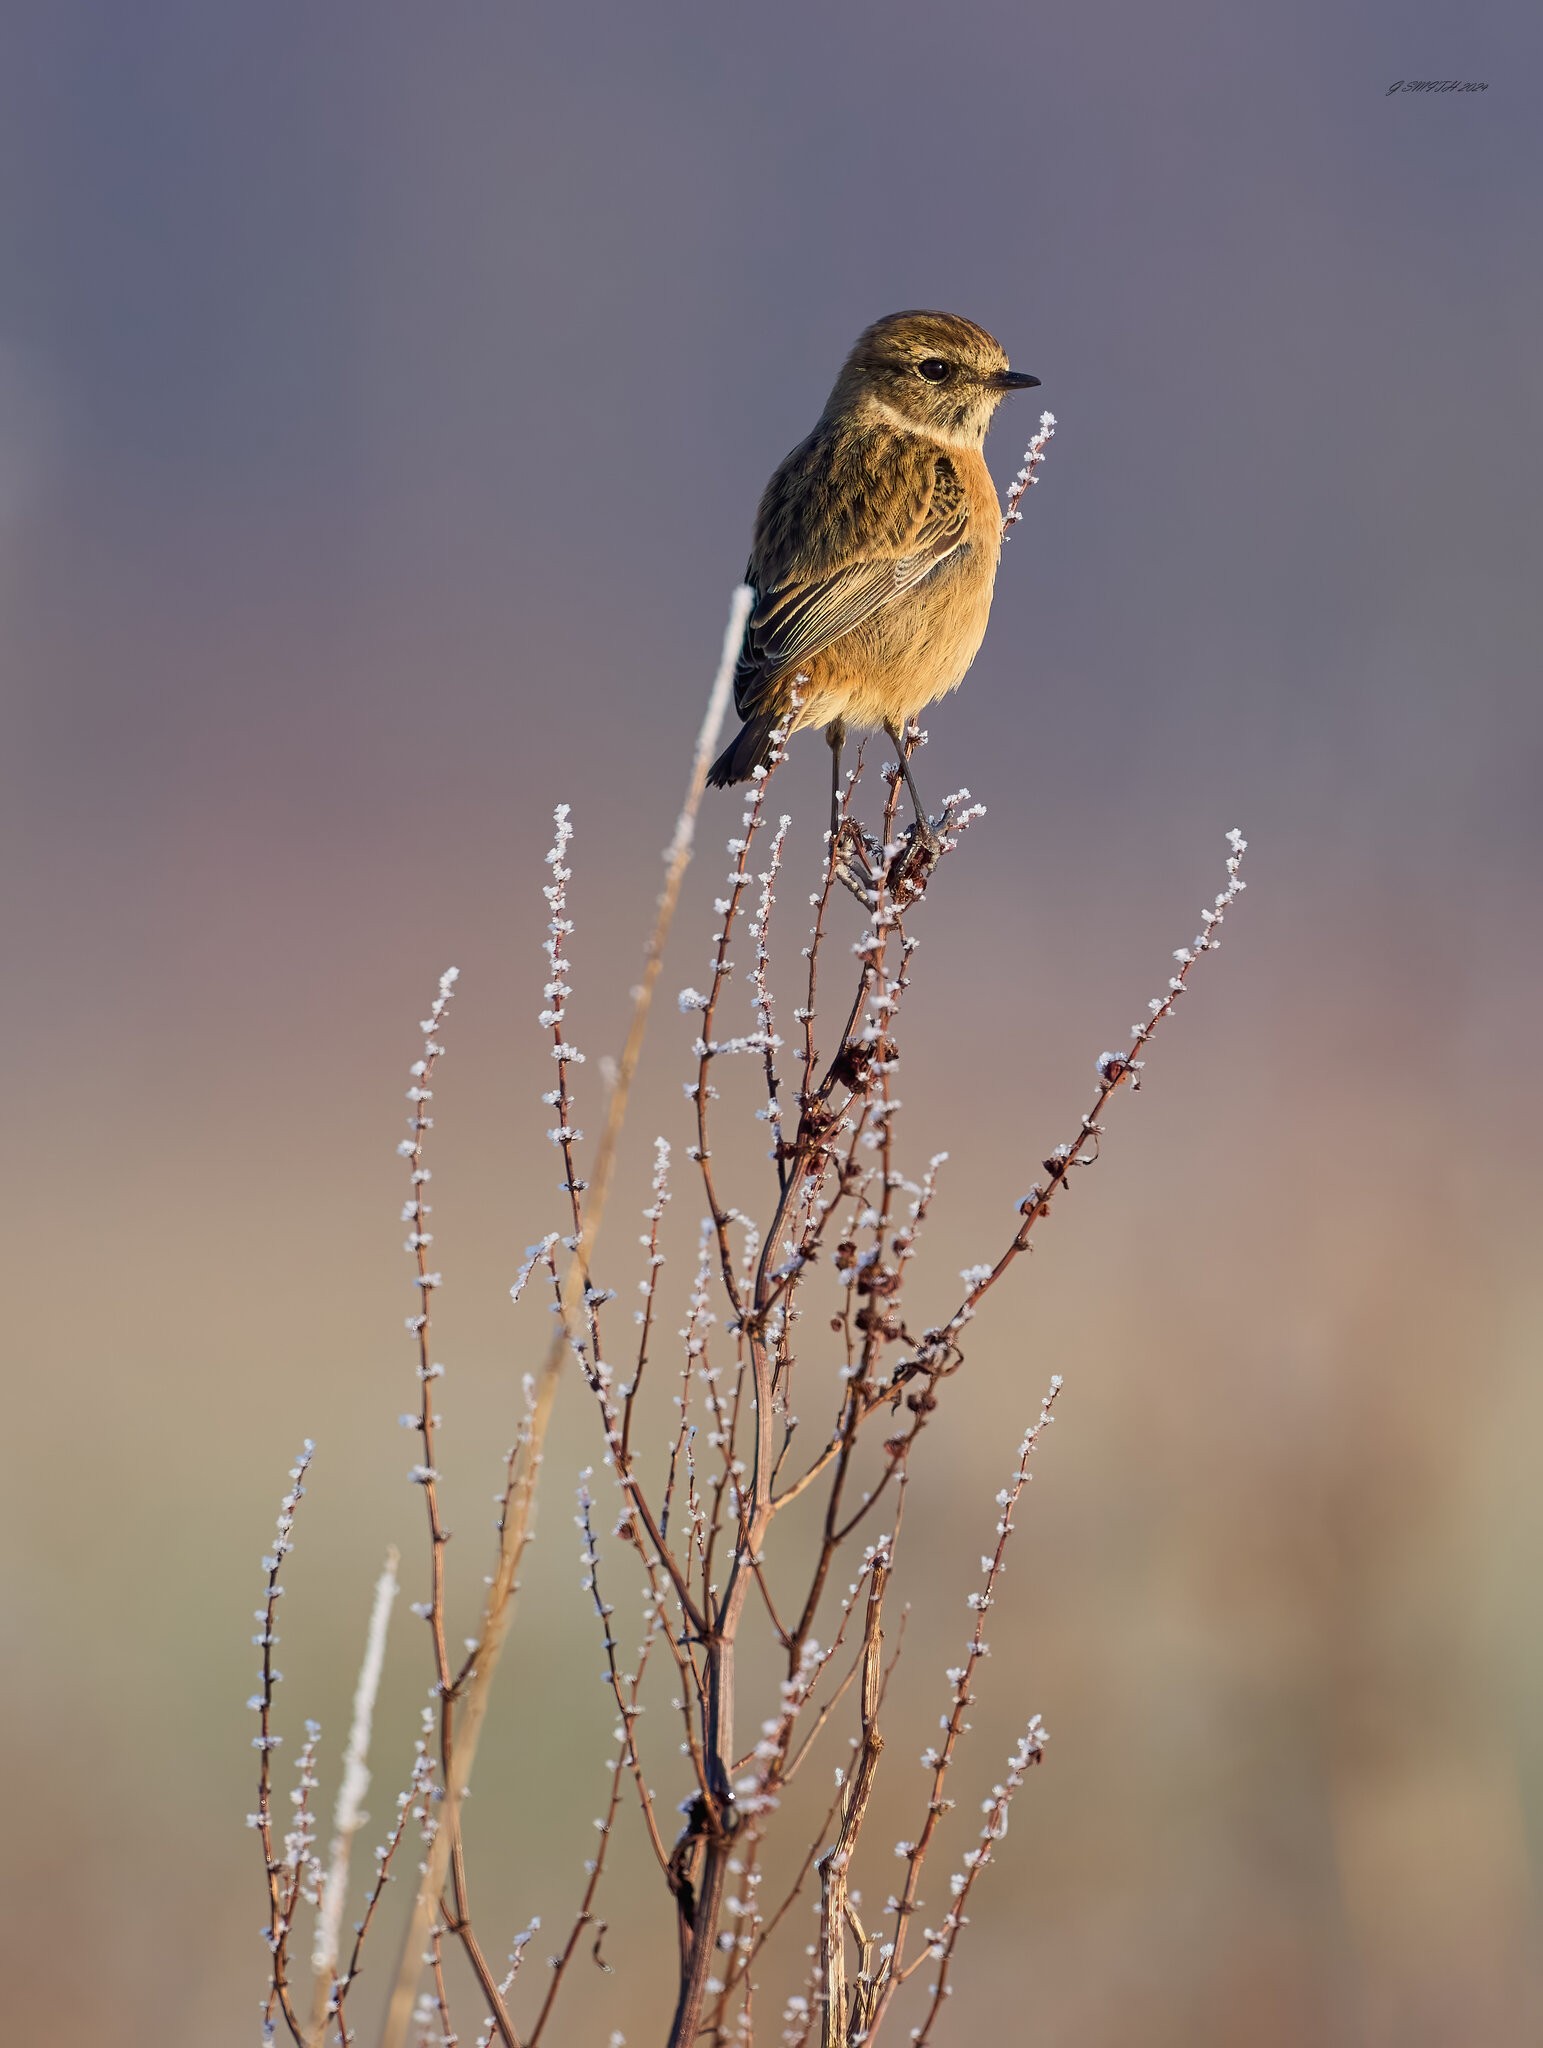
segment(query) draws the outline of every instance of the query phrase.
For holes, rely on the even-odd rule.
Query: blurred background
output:
[[[1067,1382],[1023,1520],[960,1788],[967,1814],[1032,1710],[1054,1738],[977,1900],[945,2038],[1054,2044],[1525,2044],[1543,2032],[1540,1262],[1539,513],[1543,30],[1522,6],[824,6],[263,5],[7,6],[0,83],[0,547],[7,1188],[4,2013],[17,2041],[254,2041],[266,1905],[252,1836],[251,1614],[284,1474],[303,1435],[319,1442],[284,1605],[285,1732],[319,1714],[331,1793],[372,1580],[394,1539],[408,1574],[377,1732],[375,1814],[388,1813],[428,1683],[412,1441],[398,1135],[418,1019],[444,965],[463,970],[434,1108],[439,1333],[458,1602],[474,1610],[500,1453],[545,1324],[506,1299],[524,1245],[558,1223],[539,1009],[542,868],[554,802],[574,806],[575,1004],[595,1128],[598,1055],[616,1048],[727,606],[764,478],[814,421],[845,348],[882,311],[947,306],[996,332],[1061,424],[1005,559],[988,642],[964,691],[930,715],[925,787],[969,786],[989,810],[926,904],[903,1071],[908,1158],[954,1155],[919,1298],[941,1307],[1088,1098],[1095,1056],[1139,1015],[1220,882],[1226,828],[1249,834],[1248,896],[1031,1264],[984,1317],[917,1470],[899,1791],[912,1802],[1005,1459],[1053,1370]],[[577,1898],[610,1724],[569,1514],[596,1429],[568,1389],[511,1668],[477,1776],[479,1920],[494,1951],[535,1912],[560,1929]],[[653,1130],[684,1142],[679,986],[704,977],[709,909],[738,802],[712,797],[667,967],[601,1276],[626,1291]],[[638,1872],[611,1904],[613,1978],[585,1966],[563,2041],[662,2040],[671,1920]],[[827,754],[806,739],[779,784],[808,859],[822,825]],[[1035,420],[1006,411],[987,452],[1005,482]],[[697,1199],[681,1184],[672,1276],[684,1288]],[[1483,94],[1387,95],[1403,77],[1487,81]]]

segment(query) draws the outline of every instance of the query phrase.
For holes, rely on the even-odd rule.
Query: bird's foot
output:
[[[866,833],[855,819],[847,818],[839,826],[831,852],[833,874],[867,909],[872,907],[876,883],[876,861],[882,857],[882,848]]]
[[[943,851],[943,841],[930,820],[918,819],[910,828],[889,865],[887,883],[890,892],[901,904],[920,898]]]

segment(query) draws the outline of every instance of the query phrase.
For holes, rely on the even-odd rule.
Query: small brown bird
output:
[[[833,755],[832,833],[838,821],[841,754],[848,726],[883,728],[897,746],[923,839],[933,838],[901,741],[906,721],[961,682],[979,648],[988,620],[1001,542],[1001,508],[981,450],[996,407],[1008,392],[1038,386],[1039,378],[1013,371],[994,337],[969,321],[943,312],[911,311],[886,316],[864,331],[847,359],[814,431],[780,465],[761,499],[746,580],[756,594],[735,672],[735,704],[744,726],[709,771],[708,782],[723,787],[746,779],[770,757],[773,731],[800,694],[793,727],[826,726]]]

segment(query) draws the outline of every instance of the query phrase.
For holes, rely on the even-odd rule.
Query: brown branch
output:
[[[987,1653],[986,1618],[993,1604],[1014,1525],[1015,1509],[1029,1481],[1031,1456],[1040,1436],[1050,1424],[1062,1381],[1055,1375],[1041,1404],[1040,1414],[1020,1443],[1015,1469],[1001,1501],[994,1549],[985,1563],[981,1590],[968,1598],[975,1619],[963,1663],[949,1672],[951,1699],[941,1747],[928,1750],[921,1761],[932,1771],[932,1784],[922,1830],[916,1841],[905,1848],[907,1874],[902,1894],[893,1907],[895,1926],[893,1943],[881,1978],[875,1983],[865,2023],[870,2038],[878,2031],[898,1983],[905,1979],[904,1953],[909,1925],[916,1910],[923,1867],[940,1822],[954,1804],[945,1794],[946,1779],[967,1724],[965,1717],[974,1699],[970,1689],[977,1667]]]
[[[854,1919],[848,1897],[850,1863],[871,1795],[884,1741],[878,1727],[882,1665],[882,1601],[890,1570],[887,1560],[878,1560],[871,1576],[865,1627],[859,1759],[845,1789],[836,1841],[818,1864],[821,1884],[820,1959],[822,1981],[821,2048],[847,2048],[853,2034],[866,2029],[867,1999],[868,1939]],[[862,1972],[849,2005],[846,1983],[845,1944],[850,1920],[862,1949]]]
[[[1218,932],[1227,911],[1246,887],[1239,873],[1247,842],[1236,829],[1228,834],[1227,885],[1214,899],[1214,907],[1201,911],[1201,931],[1189,945],[1175,950],[1178,972],[1169,978],[1167,993],[1150,1001],[1148,1019],[1132,1027],[1129,1045],[1123,1052],[1107,1051],[1098,1057],[1099,1088],[1073,1142],[1060,1144],[1043,1162],[1047,1181],[1034,1184],[1018,1206],[1023,1222],[996,1263],[973,1270],[965,1297],[947,1323],[925,1334],[914,1358],[903,1363],[898,1379],[920,1371],[951,1370],[956,1335],[972,1317],[979,1303],[1029,1245],[1034,1228],[1046,1218],[1056,1197],[1064,1192],[1074,1167],[1095,1162],[1103,1129],[1099,1119],[1113,1094],[1128,1079],[1138,1091],[1146,1050],[1159,1026],[1172,1014],[1200,957],[1219,948]]]
[[[1033,1716],[1017,1749],[1010,1758],[1005,1781],[994,1787],[992,1797],[986,1804],[986,1816],[975,1847],[965,1858],[965,1867],[951,1885],[952,1903],[940,1933],[927,1930],[928,1952],[911,1966],[912,1971],[929,1958],[938,1964],[938,1975],[931,1989],[930,2003],[921,2026],[910,2036],[914,2042],[924,2043],[929,2037],[949,1990],[947,1979],[965,1917],[964,1910],[977,1877],[991,1857],[992,1845],[1007,1832],[1008,1808],[1028,1769],[1042,1761],[1045,1736],[1037,1716]],[[868,2037],[871,2041],[874,2029],[871,2024]]]
[[[617,1752],[612,1764],[606,1812],[597,1824],[600,1840],[595,1856],[588,1863],[586,1884],[571,1931],[559,1955],[553,1960],[551,1981],[529,2036],[529,2048],[536,2048],[553,2009],[567,1971],[585,1928],[596,1924],[593,1908],[620,1804],[623,1774],[631,1768],[647,1829],[660,1869],[668,1872],[669,1859],[659,1833],[652,1800],[636,1748],[635,1723],[639,1711],[638,1693],[657,1626],[657,1613],[652,1610],[633,1673],[624,1677],[617,1663],[615,1639],[610,1626],[613,1611],[601,1597],[598,1580],[598,1553],[592,1521],[592,1502],[586,1484],[581,1484],[578,1522],[584,1536],[584,1562],[588,1576],[586,1583],[602,1625],[608,1678],[620,1718]],[[600,1923],[593,1950],[597,1961],[605,1923]]]
[[[431,1710],[424,1709],[424,1730],[415,1746],[415,1760],[407,1789],[398,1795],[396,1822],[385,1844],[376,1851],[376,1878],[366,1897],[364,1913],[357,1926],[348,1965],[335,1985],[329,2008],[336,2027],[338,2048],[347,2048],[351,2037],[346,2018],[346,1995],[361,1973],[364,1949],[387,1884],[392,1880],[391,1866],[412,1818],[426,1819],[435,1768],[433,1748],[434,1717]]]
[[[296,1890],[286,1883],[284,1861],[275,1854],[272,1807],[272,1753],[283,1741],[273,1728],[274,1690],[279,1678],[272,1657],[279,1639],[275,1629],[277,1605],[284,1592],[279,1575],[291,1546],[295,1512],[305,1492],[303,1481],[314,1454],[314,1444],[307,1438],[289,1475],[290,1486],[281,1503],[272,1551],[262,1560],[266,1579],[264,1605],[257,1613],[261,1628],[253,1643],[260,1649],[259,1692],[247,1703],[259,1716],[259,1733],[253,1740],[259,1759],[256,1812],[248,1819],[259,1835],[268,1890],[269,1918],[266,1936],[271,1957],[267,2016],[277,2009],[298,2048],[306,2048],[306,2033],[293,2001],[288,1978],[288,1945]]]
[[[1021,503],[1027,492],[1037,480],[1037,471],[1044,461],[1049,441],[1054,435],[1056,422],[1052,414],[1044,412],[1041,416],[1039,429],[1028,445],[1022,465],[1009,486],[1003,511],[1001,534],[1004,546],[1013,526],[1022,519]]]

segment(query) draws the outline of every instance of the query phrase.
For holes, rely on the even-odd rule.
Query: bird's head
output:
[[[1011,391],[1039,386],[1039,378],[1011,370],[1005,353],[990,333],[961,317],[938,311],[907,311],[886,316],[865,330],[851,351],[827,403],[826,415],[878,416],[901,428],[931,436],[956,446],[981,447],[998,403]]]

